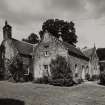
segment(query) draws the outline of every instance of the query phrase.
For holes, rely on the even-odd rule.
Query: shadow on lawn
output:
[[[15,99],[11,99],[8,98],[4,99],[0,99],[0,105],[25,105],[24,101],[17,100]]]

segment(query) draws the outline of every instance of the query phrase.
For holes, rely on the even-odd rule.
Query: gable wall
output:
[[[51,59],[55,59],[57,55],[61,55],[62,56],[67,57],[67,51],[61,43],[60,43],[55,39],[51,37],[50,37],[48,38],[46,39],[48,40],[43,40],[39,45],[34,53],[35,54],[34,57],[34,78],[39,78],[43,76],[44,66],[44,65],[48,65],[51,66],[50,65]],[[48,51],[48,56],[45,55],[45,52]],[[50,73],[50,68],[49,66],[49,71]],[[47,48],[45,47],[48,46]]]
[[[89,64],[89,71],[91,78],[92,76],[93,75],[99,75],[100,74],[99,65],[99,61],[98,57],[96,53],[96,50],[95,50],[93,55],[90,57]]]

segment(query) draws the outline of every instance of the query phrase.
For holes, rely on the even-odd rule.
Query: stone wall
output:
[[[93,59],[89,61],[89,72],[91,78],[93,75],[99,75],[100,74],[99,61],[97,58],[93,58]]]
[[[76,56],[69,55],[68,58],[68,60],[71,66],[71,71],[72,69],[74,80],[75,78],[79,78],[82,79],[80,78],[85,79],[85,76],[88,71],[88,67],[87,69],[88,65],[88,61],[85,60],[80,58],[74,57]]]

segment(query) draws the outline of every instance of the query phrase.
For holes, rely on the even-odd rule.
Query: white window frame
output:
[[[44,55],[45,53],[45,56],[49,56],[49,55],[48,51],[45,51]]]
[[[27,71],[28,72],[23,75],[29,75],[30,69],[28,67]]]

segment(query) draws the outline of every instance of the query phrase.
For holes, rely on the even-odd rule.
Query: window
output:
[[[78,66],[79,65],[75,64],[75,77],[78,77]]]
[[[25,71],[24,75],[29,75],[30,69],[29,71],[29,66]]]
[[[78,68],[76,63],[75,65],[75,73],[79,72],[78,71]]]
[[[49,55],[48,51],[45,51],[45,56],[49,56]]]
[[[48,70],[48,65],[44,65],[44,69],[47,70]]]
[[[78,73],[75,73],[75,77],[78,77]]]

